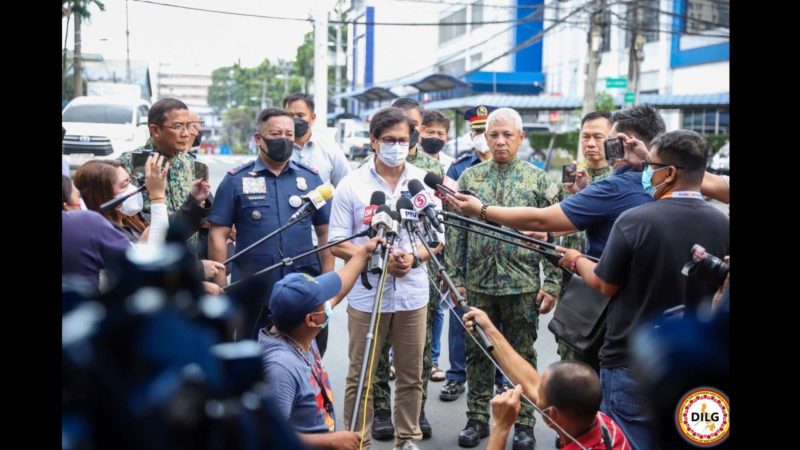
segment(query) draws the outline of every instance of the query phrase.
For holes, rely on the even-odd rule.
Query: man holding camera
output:
[[[611,417],[622,427],[634,448],[656,448],[651,428],[651,417],[642,401],[634,393],[639,383],[632,368],[628,340],[632,332],[648,319],[678,305],[685,305],[690,311],[714,294],[716,287],[701,280],[684,276],[680,271],[690,258],[693,245],[698,244],[714,255],[726,255],[729,251],[729,222],[725,214],[705,202],[700,192],[708,156],[708,144],[702,136],[692,131],[678,130],[660,135],[653,140],[641,179],[643,189],[657,201],[623,212],[613,225],[606,247],[598,263],[594,263],[575,250],[558,247],[564,255],[560,264],[579,274],[590,287],[610,297],[605,338],[599,355],[601,368],[600,374],[603,391],[601,410]]]

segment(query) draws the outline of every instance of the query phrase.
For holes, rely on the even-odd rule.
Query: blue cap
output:
[[[293,273],[286,276],[275,284],[269,302],[269,307],[274,322],[278,328],[285,330],[291,329],[302,323],[305,316],[313,311],[326,301],[334,297],[340,291],[342,284],[340,277],[335,271],[315,277],[302,273]]]
[[[489,114],[497,108],[492,106],[482,105],[478,105],[478,106],[471,108],[465,112],[464,116],[464,120],[470,122],[471,129],[481,129],[486,127],[486,121]]]

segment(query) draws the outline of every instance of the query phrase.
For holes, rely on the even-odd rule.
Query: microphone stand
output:
[[[361,366],[358,379],[355,401],[349,426],[350,431],[355,432],[357,423],[359,407],[362,401],[362,392],[369,362],[367,357],[370,352],[370,347],[373,341],[378,315],[381,307],[386,279],[388,274],[388,263],[390,255],[390,249],[397,235],[391,232],[386,238],[388,244],[383,247],[383,255],[381,255],[381,267],[382,269],[374,299],[369,328],[366,337]]]
[[[419,234],[419,230],[415,229],[414,233],[421,242],[428,252],[430,256],[430,261],[433,262],[436,267],[436,271],[448,287],[450,291],[456,298],[460,311],[456,311],[454,307],[450,306],[452,310],[461,316],[468,311],[468,306],[466,301],[456,288],[446,271],[428,244]],[[475,329],[481,338],[484,346],[489,352],[493,352],[493,345],[479,325],[475,323]]]
[[[305,215],[299,216],[292,220],[290,220],[286,223],[282,225],[277,229],[272,232],[261,238],[257,241],[253,243],[246,248],[231,256],[221,263],[225,265],[229,263],[251,249],[271,238],[280,233],[301,220],[305,218],[307,215],[306,213]]]
[[[272,271],[280,267],[287,267],[292,265],[295,260],[320,252],[329,248],[350,240],[367,235],[370,229],[368,229],[351,236],[337,241],[331,242],[325,245],[292,257],[288,257],[273,265],[254,273],[247,277],[236,281],[224,287],[223,290],[226,291],[240,283],[249,279]]]

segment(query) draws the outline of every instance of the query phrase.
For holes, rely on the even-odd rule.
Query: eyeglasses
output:
[[[192,126],[192,123],[187,124],[179,123],[175,123],[169,126],[165,125],[161,126],[164,128],[168,128],[176,132],[188,131],[188,128]]]
[[[686,168],[683,166],[674,164],[650,162],[646,161],[642,162],[642,169],[645,170],[648,166],[652,166],[661,167],[661,168],[670,166],[681,169]]]
[[[397,139],[390,137],[384,137],[379,139],[382,143],[388,146],[395,145],[393,144],[398,143],[401,145],[408,145],[410,144],[410,140],[406,138]]]

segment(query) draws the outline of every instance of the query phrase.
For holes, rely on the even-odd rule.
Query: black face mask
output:
[[[200,146],[202,139],[202,133],[201,133],[196,136],[194,141],[193,142],[191,147],[196,147]]]
[[[436,154],[441,151],[445,144],[444,140],[437,138],[423,138],[420,143],[424,151],[429,154]]]
[[[417,144],[419,139],[419,132],[415,129],[414,129],[410,137],[410,141],[409,146],[410,148],[414,148]]]
[[[309,123],[302,119],[295,117],[294,122],[295,137],[300,137],[304,136],[307,132],[309,128]]]
[[[266,154],[272,161],[281,162],[287,161],[291,157],[294,145],[293,141],[285,138],[267,139],[262,137],[267,147]],[[264,151],[263,147],[260,151]]]

